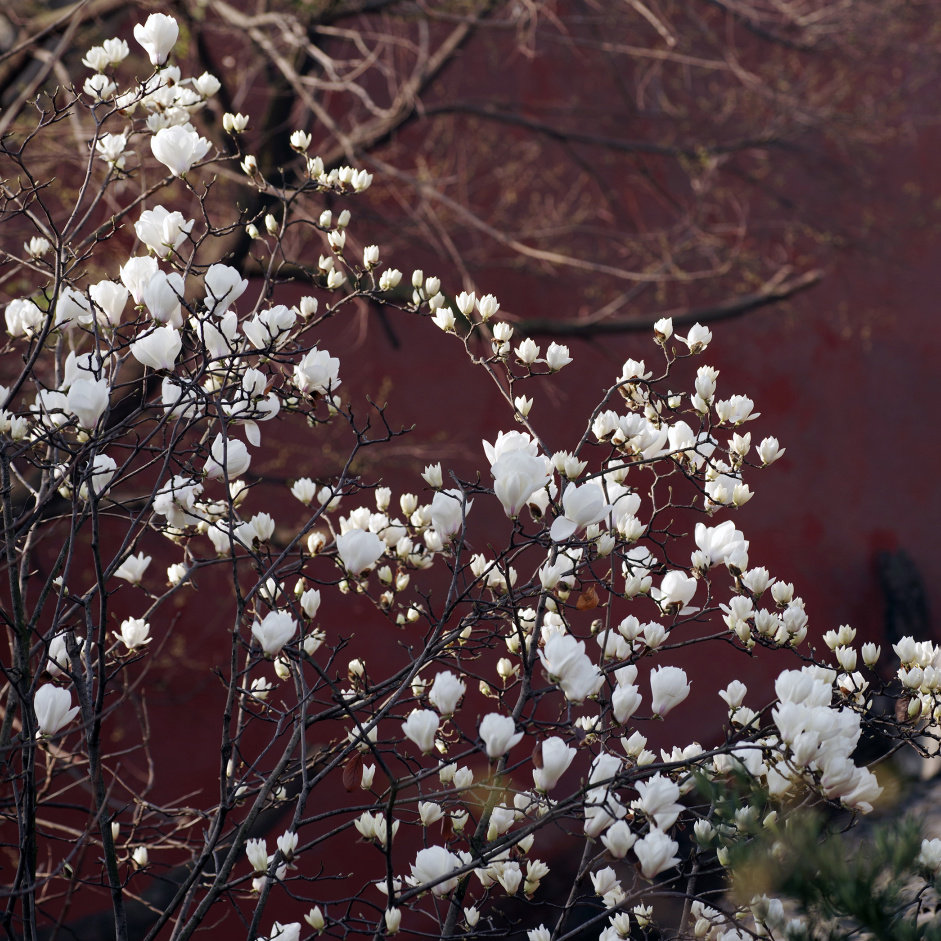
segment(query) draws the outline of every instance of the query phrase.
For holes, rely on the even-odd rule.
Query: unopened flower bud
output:
[[[312,139],[310,134],[300,130],[295,130],[290,137],[290,144],[291,148],[300,153],[306,152],[310,145]]]

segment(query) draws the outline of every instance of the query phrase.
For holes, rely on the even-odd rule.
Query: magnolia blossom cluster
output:
[[[875,774],[854,759],[881,650],[863,644],[860,665],[849,626],[825,634],[830,660],[807,650],[809,618],[795,588],[749,558],[749,542],[729,517],[753,498],[753,474],[785,453],[775,437],[751,444],[756,405],[746,394],[720,392],[720,371],[697,360],[714,338],[700,323],[679,338],[667,317],[653,331],[658,366],[627,358],[583,426],[567,427],[541,403],[538,384],[562,382],[573,355],[567,346],[517,337],[494,295],[451,290],[438,276],[413,271],[410,300],[396,291],[403,277],[366,238],[353,255],[356,228],[349,209],[296,210],[303,197],[356,195],[371,185],[367,171],[324,166],[303,128],[289,134],[303,180],[273,213],[244,223],[259,252],[279,249],[288,224],[307,223],[325,251],[311,268],[312,294],[292,303],[272,280],[258,286],[205,247],[224,231],[171,197],[189,192],[205,161],[236,160],[250,186],[267,187],[255,158],[218,156],[192,123],[220,85],[211,74],[186,80],[169,60],[180,32],[174,19],[158,12],[133,32],[156,72],[122,93],[112,73],[131,54],[126,42],[109,40],[86,54],[88,108],[109,115],[91,146],[103,184],[132,179],[148,152],[170,173],[161,189],[124,211],[137,243],[130,255],[100,252],[94,277],[63,280],[45,256],[68,257],[70,249],[46,232],[23,244],[37,283],[4,309],[10,343],[39,361],[29,381],[0,389],[0,437],[20,479],[42,478],[30,491],[38,527],[53,497],[70,500],[76,527],[119,518],[128,533],[98,552],[95,582],[59,563],[43,590],[55,599],[23,654],[39,678],[23,697],[29,748],[43,748],[52,767],[70,742],[94,740],[98,720],[88,689],[129,689],[168,652],[171,601],[196,588],[206,569],[229,573],[235,599],[222,678],[228,692],[219,804],[199,811],[227,827],[234,808],[294,807],[294,821],[273,849],[245,828],[225,831],[233,883],[194,884],[213,904],[237,889],[276,909],[296,880],[335,879],[325,841],[342,834],[383,859],[363,910],[318,902],[304,918],[310,929],[377,932],[422,931],[442,912],[441,933],[473,932],[506,896],[542,901],[544,879],[558,865],[543,828],[578,842],[585,859],[573,890],[608,941],[653,924],[647,894],[673,890],[701,867],[725,867],[731,850],[805,799],[867,813],[882,791]],[[470,480],[434,461],[401,494],[352,467],[369,438],[357,412],[362,396],[318,330],[322,320],[363,299],[393,305],[435,324],[498,379],[515,427],[483,442]],[[717,640],[738,651],[800,649],[803,667],[782,670],[770,695],[746,704],[747,685],[736,678],[720,691],[676,649]],[[906,637],[895,646],[906,716],[914,723],[941,719],[941,649]],[[324,475],[314,460],[277,485],[256,479],[262,456],[283,439],[282,422],[312,447],[346,428],[354,442],[343,469]],[[695,937],[738,938],[743,917],[766,937],[786,930],[778,899],[759,897],[731,912],[694,904]],[[720,696],[728,708],[727,738],[701,744],[684,735],[692,691]],[[726,816],[696,793],[697,782],[733,792],[745,780],[751,791]],[[328,775],[357,798],[310,814]],[[367,639],[379,628],[394,634],[401,656],[383,663]],[[352,623],[337,613],[351,594],[375,610],[375,623]],[[102,592],[133,611],[87,624]],[[323,745],[298,772],[299,745],[319,723]],[[126,855],[138,872],[166,848],[136,843]],[[248,116],[226,114],[222,127],[238,142],[250,130]],[[302,923],[271,921],[270,938],[299,938]],[[662,721],[676,743],[656,752],[647,739]],[[941,850],[926,840],[919,865],[937,873]],[[152,544],[175,558],[165,573],[153,571]],[[249,758],[257,729],[273,730],[258,754]],[[265,500],[275,485],[292,499]]]

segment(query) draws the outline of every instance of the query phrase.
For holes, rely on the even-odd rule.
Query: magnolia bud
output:
[[[296,151],[300,153],[306,152],[310,145],[312,139],[310,134],[297,129],[290,135],[290,146]]]

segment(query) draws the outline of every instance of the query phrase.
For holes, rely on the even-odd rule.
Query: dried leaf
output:
[[[542,769],[544,764],[543,759],[542,746],[542,742],[538,741],[535,747],[532,756],[533,763],[536,769]]]
[[[596,608],[599,602],[598,593],[592,584],[588,589],[582,592],[576,603],[577,610],[588,610]]]
[[[351,792],[361,785],[363,774],[363,762],[362,755],[357,751],[352,754],[345,765],[342,778],[343,784],[347,792]]]

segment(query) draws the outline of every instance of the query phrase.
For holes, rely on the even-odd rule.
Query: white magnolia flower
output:
[[[128,557],[124,561],[114,572],[114,576],[125,580],[132,584],[139,584],[151,561],[151,556],[145,556],[142,551],[137,555]]]
[[[563,515],[556,518],[551,527],[550,536],[556,542],[567,540],[580,529],[601,521],[612,509],[611,505],[606,504],[603,490],[592,482],[581,485],[569,484],[562,495]]]
[[[686,673],[680,668],[672,666],[661,666],[651,671],[650,680],[652,699],[651,708],[654,715],[664,716],[677,705],[689,697],[690,687]]]
[[[709,567],[724,564],[731,555],[739,551],[747,551],[749,544],[740,531],[736,530],[733,522],[729,520],[715,527],[708,527],[702,523],[697,523],[695,529],[695,539],[698,549],[702,551],[708,559]]]
[[[266,656],[270,658],[276,656],[281,650],[294,636],[297,630],[297,623],[289,612],[271,611],[260,622],[256,620],[253,624],[251,632],[262,648]]]
[[[140,846],[135,848],[131,855],[132,861],[138,869],[146,867],[149,862],[149,853],[147,847],[143,846]]]
[[[126,646],[128,650],[132,651],[151,642],[150,631],[150,625],[145,619],[129,618],[122,621],[119,632],[113,632],[115,638]]]
[[[637,686],[632,684],[626,684],[617,686],[612,695],[612,705],[615,721],[623,725],[635,713],[642,703],[642,696]]]
[[[382,539],[374,533],[361,529],[352,529],[336,537],[337,553],[346,570],[352,575],[358,575],[367,568],[373,565],[385,551],[386,547]]]
[[[678,844],[667,836],[663,831],[653,827],[646,836],[634,844],[634,851],[641,865],[641,872],[646,878],[651,879],[658,874],[674,866],[679,862],[679,858],[675,854],[678,848]]]
[[[478,310],[483,321],[486,322],[500,310],[500,304],[492,294],[488,294],[481,297],[475,301]],[[469,296],[473,299],[473,294]]]
[[[201,98],[206,99],[213,97],[221,88],[221,83],[217,77],[207,72],[203,72],[199,77],[191,80],[192,86]]]
[[[771,437],[764,438],[758,448],[758,454],[762,461],[766,465],[775,461],[785,453],[786,449],[781,447],[777,438]]]
[[[546,641],[543,649],[539,650],[539,657],[547,674],[560,685],[568,701],[573,702],[581,702],[597,693],[604,681],[604,677],[585,652],[585,643],[571,635],[554,632]]]
[[[102,496],[110,484],[117,470],[117,463],[109,455],[97,454],[88,469],[87,482],[81,487],[80,495],[84,500],[89,498],[89,485],[97,496]]]
[[[186,220],[180,211],[171,212],[159,205],[150,210],[144,210],[134,226],[138,238],[159,257],[167,257],[179,247],[192,230],[195,220]]]
[[[152,276],[157,272],[158,268],[157,260],[150,256],[139,256],[130,259],[120,268],[119,273],[121,280],[130,292],[135,305],[141,305],[143,301],[143,293]]]
[[[556,372],[573,361],[570,355],[568,346],[552,342],[549,346],[547,350],[545,362],[552,372]]]
[[[205,157],[211,146],[209,141],[201,137],[196,129],[188,124],[163,128],[157,131],[151,139],[151,147],[154,157],[166,166],[174,176],[180,177],[186,174],[194,165]]]
[[[303,610],[308,619],[313,619],[316,615],[321,603],[321,595],[319,589],[308,589],[301,594],[300,603]]]
[[[416,887],[432,883],[431,890],[434,895],[441,897],[448,895],[457,885],[458,877],[445,878],[449,873],[461,867],[462,863],[459,857],[442,846],[432,846],[419,851],[414,862],[411,866],[411,875],[407,880],[409,884]]]
[[[479,728],[479,734],[484,743],[489,758],[494,759],[502,756],[523,738],[523,732],[516,732],[514,720],[508,716],[504,716],[498,713],[488,713],[481,721]]]
[[[86,79],[83,88],[85,94],[94,99],[101,101],[106,101],[111,99],[117,90],[117,85],[104,74],[98,73]]]
[[[107,134],[98,139],[95,144],[95,148],[99,157],[110,165],[119,168],[124,167],[124,156],[128,141],[126,134]]]
[[[544,458],[535,456],[524,450],[515,450],[506,453],[498,459],[491,469],[494,477],[494,491],[508,517],[515,518],[536,491],[546,486],[551,478],[546,472],[546,462]]]
[[[72,696],[69,690],[49,685],[45,685],[37,689],[34,698],[34,707],[40,734],[44,736],[50,736],[55,734],[72,720],[79,711],[79,707],[71,707]]]
[[[101,47],[108,58],[109,65],[118,66],[129,54],[129,50],[128,43],[122,39],[112,38],[104,41]]]
[[[661,318],[655,323],[654,328],[655,338],[659,343],[663,343],[670,338],[673,332],[673,327],[672,318]]]
[[[7,331],[12,337],[29,336],[37,334],[41,329],[45,321],[45,315],[35,303],[27,299],[15,299],[7,305],[5,313]]]
[[[941,871],[941,839],[923,839],[921,844],[920,851],[916,859],[916,863],[936,875]]]
[[[99,72],[104,71],[110,63],[109,57],[102,46],[95,46],[89,49],[82,62],[86,67]]]
[[[331,392],[335,391],[341,382],[338,378],[338,373],[340,362],[338,358],[330,356],[329,352],[316,349],[309,351],[294,368],[293,378],[295,387],[302,393],[326,395]]]
[[[611,825],[601,837],[601,841],[612,856],[617,859],[622,859],[633,846],[638,838],[630,829],[629,824],[621,820]]]
[[[213,480],[225,476],[230,480],[240,476],[247,471],[251,461],[251,457],[245,444],[236,438],[227,438],[220,432],[215,438],[204,468],[206,476]]]
[[[170,324],[163,327],[156,328],[145,334],[131,344],[130,349],[132,354],[142,365],[147,366],[155,370],[172,370],[182,347],[182,339],[180,333]]]
[[[95,380],[88,378],[79,378],[74,381],[67,395],[67,410],[77,416],[80,427],[90,431],[95,428],[101,416],[109,405],[110,385],[106,379]]]
[[[176,20],[172,17],[161,13],[153,13],[148,18],[145,24],[137,24],[134,29],[134,37],[147,53],[153,66],[163,65],[166,61],[179,36],[179,27]]]
[[[251,320],[243,323],[242,328],[253,347],[258,350],[278,349],[285,343],[296,321],[296,315],[294,311],[284,305],[278,305],[257,315]]]
[[[533,364],[539,356],[540,349],[531,338],[527,338],[522,341],[520,345],[515,351],[520,362],[527,365]]]
[[[678,570],[672,570],[664,576],[659,589],[651,589],[650,594],[660,605],[664,613],[673,615],[693,613],[699,609],[688,605],[697,590],[698,580]]]
[[[443,671],[437,674],[428,695],[429,702],[444,716],[452,715],[455,711],[458,703],[466,691],[466,684],[453,673],[449,671]]]
[[[423,754],[429,754],[435,747],[435,738],[439,725],[440,720],[438,714],[432,710],[420,709],[414,709],[402,724],[403,731],[407,738],[416,744]]]
[[[659,773],[644,781],[638,782],[635,787],[640,797],[632,806],[641,810],[657,829],[668,830],[674,824],[683,808],[679,802],[680,788],[673,780]]]
[[[690,353],[699,353],[706,349],[712,338],[712,334],[710,330],[697,323],[690,330],[687,337],[676,337],[689,348]]]
[[[208,313],[218,315],[224,313],[228,307],[244,293],[248,286],[248,279],[243,279],[235,268],[222,264],[213,264],[208,270],[204,278],[205,294],[204,302]]]
[[[96,319],[103,328],[113,328],[118,327],[130,292],[127,288],[109,280],[103,280],[89,287],[89,294],[100,315],[96,311]]]
[[[436,492],[431,504],[431,525],[443,541],[460,532],[464,519],[471,509],[474,501],[466,501],[462,491],[453,489]]]
[[[556,736],[552,736],[542,741],[539,747],[539,753],[541,765],[534,768],[533,777],[535,787],[540,791],[547,792],[554,787],[571,764],[576,754],[576,749],[565,744],[564,740]]]
[[[35,236],[30,238],[29,242],[24,244],[24,249],[29,256],[35,259],[38,259],[51,250],[52,246],[47,238],[40,236]]]

